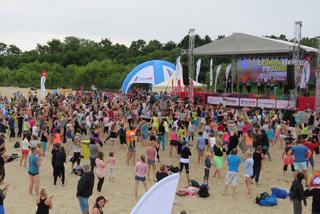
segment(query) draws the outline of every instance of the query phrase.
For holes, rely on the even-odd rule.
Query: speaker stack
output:
[[[183,71],[183,84],[185,85],[189,85],[189,76],[188,65],[182,65]]]
[[[288,64],[287,67],[287,77],[286,82],[287,80],[287,86],[289,90],[295,89],[295,78],[294,65],[290,64]]]

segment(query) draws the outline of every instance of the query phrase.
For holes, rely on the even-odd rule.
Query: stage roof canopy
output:
[[[194,55],[203,55],[226,56],[238,55],[257,54],[263,54],[288,53],[292,52],[292,48],[294,44],[291,42],[268,38],[264,37],[260,37],[242,33],[234,33],[231,35],[221,39],[199,47],[194,49],[193,52]],[[302,50],[306,52],[315,52],[319,51],[315,48],[306,46],[301,46]]]

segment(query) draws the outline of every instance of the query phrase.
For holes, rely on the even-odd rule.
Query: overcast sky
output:
[[[129,45],[131,41],[141,38],[145,40],[157,39],[163,42],[170,40],[178,42],[188,33],[189,28],[195,28],[197,33],[203,36],[208,33],[213,39],[222,34],[229,35],[236,31],[260,36],[273,34],[277,35],[284,34],[289,38],[293,38],[294,21],[303,20],[302,36],[314,37],[320,35],[320,0],[228,0],[106,0],[0,0],[0,42],[17,45],[24,50],[29,50],[35,48],[37,43],[44,44],[53,38],[62,39],[66,36],[76,36],[91,39],[98,41],[102,38],[108,38],[113,42],[123,43]]]

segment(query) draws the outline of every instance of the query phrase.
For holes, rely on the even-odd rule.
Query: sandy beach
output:
[[[282,151],[279,144],[274,148],[270,147],[270,152],[272,157],[272,161],[264,160],[261,173],[261,182],[259,186],[253,185],[253,196],[251,199],[247,196],[244,175],[244,164],[241,164],[239,177],[240,182],[236,197],[230,195],[222,196],[224,185],[224,181],[226,170],[226,165],[224,164],[221,179],[211,177],[215,168],[210,170],[209,186],[210,197],[205,199],[194,196],[175,197],[176,203],[172,213],[179,214],[183,208],[190,214],[209,214],[213,213],[230,214],[234,213],[261,214],[279,214],[292,213],[292,205],[288,199],[279,199],[276,207],[261,207],[255,203],[255,196],[260,193],[266,191],[271,192],[271,187],[281,187],[289,190],[293,177],[289,170],[285,177],[282,172]],[[116,171],[115,182],[113,183],[108,180],[108,170],[106,176],[106,180],[103,186],[102,194],[110,200],[106,206],[105,213],[117,214],[118,213],[129,213],[137,201],[134,199],[134,165],[127,166],[125,159],[127,151],[121,150],[119,144],[115,152],[116,164]],[[56,214],[75,214],[80,213],[79,208],[78,201],[76,197],[76,188],[79,177],[71,173],[71,163],[66,164],[66,183],[63,187],[60,180],[55,187],[53,184],[53,179],[51,163],[51,146],[49,146],[48,153],[40,169],[40,186],[48,189],[49,195],[54,195],[53,202],[53,208],[49,213]],[[19,161],[14,161],[6,164],[6,177],[5,181],[10,183],[10,186],[7,197],[4,202],[6,213],[13,214],[30,214],[35,213],[36,209],[35,197],[28,194],[28,190],[29,178],[28,179],[27,169],[19,166]],[[202,182],[204,173],[204,168],[203,164],[197,165],[197,154],[195,146],[191,147],[192,156],[190,164],[190,178]],[[162,163],[177,165],[179,164],[178,156],[169,157],[168,151],[160,151],[160,158]],[[1,96],[11,96],[15,91],[19,90],[26,95],[29,89],[21,89],[6,87],[0,87]],[[6,146],[9,154],[16,153],[21,154],[21,149],[14,149],[13,145],[15,141],[7,141]],[[186,185],[185,172],[184,170],[177,188],[181,188]],[[145,153],[145,147],[138,143],[137,146],[137,157]],[[90,199],[90,207],[92,207],[97,194],[96,187],[97,177],[95,183],[94,193]],[[308,206],[303,208],[303,213],[311,213],[311,199],[308,199]],[[140,185],[139,192],[139,197],[141,197],[144,191],[142,185]],[[109,145],[103,147],[106,155],[109,150]],[[153,180],[148,182],[149,187],[154,184]],[[88,159],[81,162],[89,163]],[[318,167],[318,158],[316,162]],[[241,152],[238,153],[242,156]]]

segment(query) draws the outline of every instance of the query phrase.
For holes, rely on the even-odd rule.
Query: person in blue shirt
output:
[[[238,169],[241,162],[240,158],[237,156],[237,152],[238,152],[237,148],[234,148],[231,152],[229,156],[227,158],[228,171],[226,175],[225,184],[225,189],[223,195],[226,195],[229,185],[232,184],[233,188],[233,196],[235,196],[236,188],[238,184]]]
[[[40,150],[36,150],[38,149],[33,147],[31,150],[32,154],[30,155],[28,159],[29,167],[28,172],[30,180],[29,188],[29,192],[32,196],[33,187],[34,187],[36,196],[39,192],[39,168],[41,164],[42,160],[41,153],[40,155]]]
[[[306,146],[303,145],[303,138],[300,134],[296,142],[296,145],[292,146],[291,150],[288,153],[289,155],[292,154],[294,155],[294,161],[295,175],[295,179],[296,177],[297,173],[302,171],[304,174],[306,178],[307,176],[307,161],[309,158],[309,157],[311,154]]]

